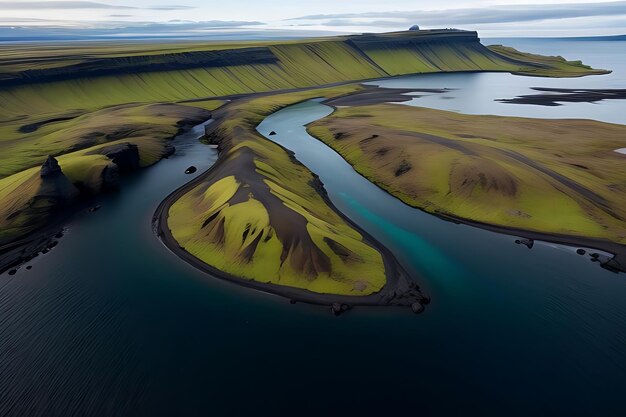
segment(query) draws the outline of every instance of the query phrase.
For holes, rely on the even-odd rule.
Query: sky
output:
[[[587,0],[451,0],[374,0],[219,0],[114,0],[76,1],[52,0],[30,1],[0,1],[0,41],[18,37],[66,37],[79,36],[106,37],[142,37],[157,36],[194,37],[247,36],[253,34],[270,37],[343,33],[381,32],[407,29],[416,23],[425,29],[451,27],[478,31],[482,37],[541,37],[584,36],[626,34],[626,1],[611,2]]]

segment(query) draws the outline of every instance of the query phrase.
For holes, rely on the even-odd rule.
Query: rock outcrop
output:
[[[121,143],[102,148],[97,152],[109,158],[116,165],[120,173],[127,173],[135,170],[140,167],[140,159],[138,146],[130,143]]]
[[[44,163],[41,168],[40,176],[43,178],[48,178],[53,177],[57,175],[62,174],[62,170],[56,158],[52,156],[48,156],[47,160]]]

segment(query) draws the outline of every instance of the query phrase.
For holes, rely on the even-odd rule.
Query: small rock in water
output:
[[[198,169],[194,166],[191,166],[185,170],[185,174],[192,174],[196,172],[197,170]]]
[[[413,313],[418,314],[424,311],[425,308],[424,307],[421,303],[417,302],[413,302],[415,303],[411,304],[411,308],[413,312]]]
[[[88,210],[91,213],[98,211],[101,207],[101,205],[97,205],[93,207]]]
[[[269,134],[269,136],[273,136],[277,134],[275,131],[271,131]]]
[[[57,233],[54,237],[58,239],[62,238],[64,235],[64,231],[61,231]]]
[[[8,274],[11,275],[15,275],[17,273],[17,269],[13,269],[9,271]]]
[[[31,270],[32,269],[32,265],[30,265],[26,266],[27,271],[28,270]]]
[[[526,246],[530,249],[534,246],[534,240],[532,239],[521,239],[515,240],[515,242],[517,245],[522,244]]]
[[[349,310],[350,310],[350,306],[346,304],[342,304],[336,302],[332,304],[331,309],[332,313],[336,316],[338,316],[343,313]]]
[[[577,249],[576,253],[579,255],[585,255],[586,253],[587,252],[583,249]]]
[[[294,305],[292,304],[296,304],[296,300],[292,299],[289,300],[290,304]]]

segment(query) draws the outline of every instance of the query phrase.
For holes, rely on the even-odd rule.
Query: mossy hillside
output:
[[[279,61],[279,66],[283,69],[284,73],[289,75],[294,85],[304,82],[310,86],[330,83],[347,80],[359,80],[384,77],[388,74],[364,58],[362,53],[344,42],[337,41],[331,42],[322,42],[302,44],[281,45],[270,47]]]
[[[587,120],[551,120],[488,116],[474,116],[399,105],[377,105],[338,109],[333,115],[311,125],[309,131],[339,152],[362,174],[405,202],[430,212],[441,213],[484,223],[543,232],[608,239],[620,243],[626,243],[626,169],[622,156],[612,150],[626,146],[626,127]],[[602,141],[590,140],[602,136]]]
[[[173,204],[169,210],[168,224],[173,236],[184,249],[205,263],[234,276],[259,282],[276,284],[309,290],[313,292],[348,295],[368,295],[379,291],[386,283],[385,268],[381,254],[365,240],[357,230],[332,209],[319,193],[314,176],[282,148],[255,132],[255,126],[268,114],[280,107],[323,94],[331,96],[344,94],[359,87],[340,87],[327,92],[311,91],[260,98],[229,106],[219,120],[224,120],[210,136],[214,142],[219,143],[221,151],[220,161],[209,176],[200,184]]]
[[[390,75],[403,75],[413,73],[451,72],[470,71],[515,71],[520,70],[519,65],[500,59],[497,55],[487,53],[480,44],[476,45],[463,43],[457,44],[431,44],[425,43],[415,47],[399,47],[392,45],[387,46],[381,45],[374,48],[365,49],[366,54]]]
[[[512,70],[511,72],[522,75],[530,76],[551,77],[578,77],[592,75],[600,75],[610,73],[610,71],[602,69],[596,69],[584,64],[580,60],[574,61],[569,61],[560,56],[546,56],[528,53],[519,51],[513,48],[500,45],[494,45],[487,47],[492,51],[502,57],[519,62],[523,62],[531,65],[520,66],[519,70]]]
[[[40,115],[28,125],[22,120],[0,123],[0,141],[3,151],[0,155],[0,177],[8,176],[29,167],[40,165],[48,155],[58,155],[122,139],[131,140],[141,144],[141,162],[143,166],[151,165],[160,159],[164,152],[166,141],[175,135],[181,126],[199,123],[211,117],[209,110],[219,106],[220,102],[211,101],[195,103],[191,105],[163,104],[141,105],[130,104],[111,107],[88,113],[73,112],[51,118],[47,115]]]
[[[146,103],[167,102],[244,93],[313,86],[333,83],[423,72],[450,71],[509,71],[521,73],[530,71],[535,75],[549,75],[552,70],[556,76],[580,75],[599,73],[576,64],[533,55],[526,59],[526,54],[518,53],[514,56],[500,49],[490,50],[481,45],[474,32],[461,33],[465,41],[436,41],[438,36],[451,36],[447,34],[431,34],[432,42],[404,42],[405,33],[381,36],[382,41],[371,44],[357,42],[358,37],[347,38],[343,37],[325,39],[270,43],[265,44],[276,58],[276,62],[245,65],[228,65],[220,67],[205,67],[168,71],[112,75],[2,88],[0,95],[0,121],[16,118],[28,119],[31,114],[63,114],[78,109],[90,111],[124,103]],[[7,61],[15,63],[0,52],[0,63]],[[217,46],[207,45],[207,51]],[[198,49],[199,45],[195,44],[189,48]]]
[[[9,74],[16,71],[39,69],[54,67],[66,67],[74,64],[110,58],[143,56],[147,57],[191,52],[216,51],[231,49],[235,50],[245,48],[302,43],[302,40],[260,41],[225,41],[221,42],[201,41],[165,42],[167,43],[147,42],[114,41],[72,43],[70,49],[65,42],[43,44],[39,43],[23,43],[17,49],[15,44],[9,43],[0,46],[0,62],[2,66],[0,74]],[[325,38],[309,39],[307,41],[321,41]],[[339,40],[343,37],[334,37],[327,40]],[[71,54],[67,54],[71,48]]]
[[[4,178],[0,179],[0,246],[24,238],[30,233],[46,225],[60,209],[75,203],[81,192],[96,193],[102,191],[103,183],[102,173],[106,168],[113,169],[115,164],[107,157],[98,153],[98,149],[106,145],[99,145],[94,147],[60,156],[58,160],[63,172],[58,178],[51,180],[45,180],[40,177],[41,168],[37,167],[30,168]],[[148,141],[133,140],[125,143],[134,143],[142,148],[151,146]]]
[[[389,75],[382,67],[398,60],[398,55],[382,54],[376,63],[355,44],[354,37],[338,37],[325,39],[282,42],[246,43],[152,45],[142,44],[88,44],[76,46],[69,55],[64,45],[22,45],[19,49],[0,47],[0,63],[6,72],[42,67],[62,67],[103,57],[146,56],[183,52],[261,46],[268,47],[277,58],[274,63],[240,65],[80,78],[55,82],[43,82],[0,89],[0,145],[3,149],[0,159],[0,177],[16,174],[22,170],[40,165],[48,154],[60,155],[112,142],[127,140],[138,145],[143,166],[157,161],[164,153],[166,138],[171,136],[181,120],[197,120],[185,113],[201,114],[198,109],[212,110],[221,103],[212,99],[217,96],[311,86]],[[83,179],[88,189],[99,189],[98,174],[107,163],[100,158],[82,155],[71,165],[65,167],[73,182],[83,173],[91,173]],[[394,68],[394,72],[415,72],[416,59],[403,57],[404,68]],[[444,41],[438,52],[442,59],[449,59],[448,47]],[[249,113],[250,118],[258,118],[266,109],[255,109],[263,111]],[[383,38],[403,38],[406,34],[389,34]],[[483,58],[476,55],[471,59],[476,62]],[[476,37],[465,32],[462,37]],[[424,56],[431,57],[432,52],[424,52]],[[411,50],[422,47],[408,46]],[[444,36],[455,35],[447,31]],[[163,103],[182,102],[177,105]],[[438,33],[427,36],[443,36]]]
[[[221,102],[196,103],[199,107],[169,104],[161,105],[129,105],[112,108],[74,118],[68,121],[46,124],[39,128],[45,134],[32,143],[25,139],[5,142],[20,150],[16,145],[23,145],[22,153],[3,153],[0,158],[5,173],[11,174],[0,179],[0,245],[17,240],[45,225],[59,209],[71,205],[81,193],[96,194],[104,190],[103,175],[105,169],[117,170],[113,161],[103,154],[114,145],[135,145],[139,151],[139,167],[149,166],[161,159],[167,151],[168,140],[176,134],[181,124],[200,123],[208,118],[207,109],[217,107]],[[62,155],[56,156],[64,174],[57,181],[45,182],[40,177],[40,166],[51,151]],[[72,149],[81,149],[68,153],[63,152]],[[49,126],[62,124],[63,128]],[[23,169],[34,164],[33,168]],[[13,169],[20,172],[12,173]]]

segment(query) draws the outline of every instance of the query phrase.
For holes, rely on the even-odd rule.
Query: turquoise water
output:
[[[184,264],[155,238],[150,222],[155,209],[168,194],[195,176],[182,173],[190,164],[199,167],[197,175],[216,161],[216,150],[196,142],[203,127],[177,140],[177,155],[124,181],[121,192],[97,200],[103,207],[95,213],[80,213],[68,226],[68,232],[53,251],[34,260],[31,271],[21,269],[15,276],[0,275],[0,416],[117,416],[368,415],[479,415],[483,416],[574,415],[623,416],[626,369],[626,281],[623,275],[611,274],[565,247],[539,243],[531,250],[513,243],[513,238],[443,221],[403,205],[356,174],[336,153],[308,136],[302,125],[331,111],[318,103],[307,103],[282,111],[267,120],[261,130],[273,127],[279,140],[321,177],[337,207],[390,247],[433,300],[424,313],[416,317],[407,309],[357,309],[336,319],[328,309],[299,304],[217,280]]]

